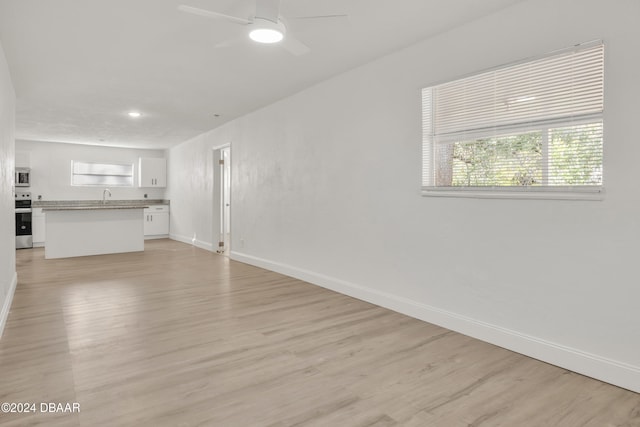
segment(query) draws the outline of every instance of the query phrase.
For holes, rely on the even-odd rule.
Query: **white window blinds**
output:
[[[602,43],[592,43],[534,60],[516,64],[435,86],[423,89],[423,187],[493,187],[528,187],[561,187],[572,189],[583,187],[597,188],[602,185],[604,50]]]
[[[92,163],[76,161],[72,161],[71,184],[74,186],[120,186],[133,187],[133,164]]]

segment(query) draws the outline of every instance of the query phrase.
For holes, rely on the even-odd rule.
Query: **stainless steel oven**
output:
[[[19,167],[15,169],[15,186],[18,187],[29,187],[30,185],[30,168],[25,168]]]
[[[15,192],[15,218],[16,240],[16,249],[31,248],[33,247],[32,233],[32,219],[31,196],[30,192]]]

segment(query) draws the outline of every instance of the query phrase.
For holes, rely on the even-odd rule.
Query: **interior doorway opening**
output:
[[[213,223],[214,230],[217,230],[218,241],[213,243],[217,253],[221,254],[228,255],[230,250],[231,236],[231,148],[228,143],[227,145],[215,148],[213,153],[214,167],[214,190]],[[216,233],[213,234],[215,239]]]

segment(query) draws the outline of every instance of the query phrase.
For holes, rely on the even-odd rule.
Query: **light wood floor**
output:
[[[173,241],[147,241],[145,253],[44,261],[42,249],[20,250],[17,255],[19,282],[5,332],[0,342],[0,402],[80,402],[80,414],[0,414],[1,426],[292,426],[447,426],[640,426],[640,395],[585,377],[331,291]]]

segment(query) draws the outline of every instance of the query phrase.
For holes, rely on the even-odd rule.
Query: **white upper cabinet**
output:
[[[162,158],[139,158],[139,187],[166,187],[166,159]]]

